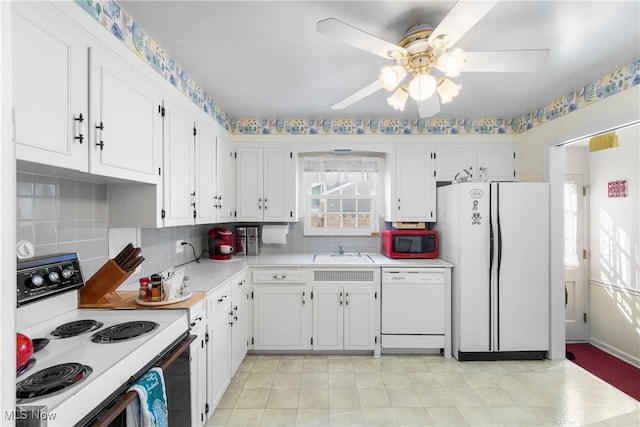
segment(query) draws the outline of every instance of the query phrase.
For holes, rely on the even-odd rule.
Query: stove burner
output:
[[[28,400],[51,395],[57,394],[78,383],[92,373],[92,368],[88,366],[77,363],[66,363],[49,367],[33,374],[17,384],[16,385],[16,397],[18,402],[22,402]]]
[[[88,319],[86,320],[81,320],[69,322],[59,326],[49,334],[55,338],[66,338],[76,336],[88,332],[95,330],[103,326],[103,323],[95,320]]]
[[[160,325],[156,322],[144,321],[132,321],[111,326],[99,331],[92,335],[91,341],[97,343],[108,343],[117,342],[131,338],[134,338],[151,332]]]
[[[17,373],[16,377],[19,377],[35,365],[36,361],[35,357],[31,357],[22,367],[17,369]]]

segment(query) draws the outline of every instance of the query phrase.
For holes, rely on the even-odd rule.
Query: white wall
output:
[[[640,124],[617,131],[620,147],[589,153],[590,187],[590,237],[591,257],[590,261],[591,325],[591,342],[640,366],[640,184]],[[627,180],[627,197],[609,198],[607,194],[608,183],[616,180]]]

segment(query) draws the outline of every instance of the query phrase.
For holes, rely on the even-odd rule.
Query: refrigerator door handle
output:
[[[497,350],[500,351],[500,279],[500,275],[502,255],[502,237],[500,217],[500,185],[499,182],[496,186],[496,201],[497,233],[498,245],[496,280],[496,304],[498,308],[496,315],[497,318],[496,321]]]

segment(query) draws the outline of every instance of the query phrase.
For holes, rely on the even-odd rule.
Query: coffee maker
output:
[[[217,227],[208,231],[208,238],[209,258],[217,260],[226,260],[231,259],[234,245],[233,234],[230,230],[224,227]]]

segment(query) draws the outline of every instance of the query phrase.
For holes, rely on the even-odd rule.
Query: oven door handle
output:
[[[120,415],[125,410],[128,405],[138,398],[138,394],[134,391],[129,391],[116,400],[111,407],[98,418],[94,423],[90,424],[93,427],[106,427]],[[197,337],[196,335],[189,335],[154,366],[158,367],[165,371],[167,367],[171,365],[182,353],[188,349],[190,345]]]

